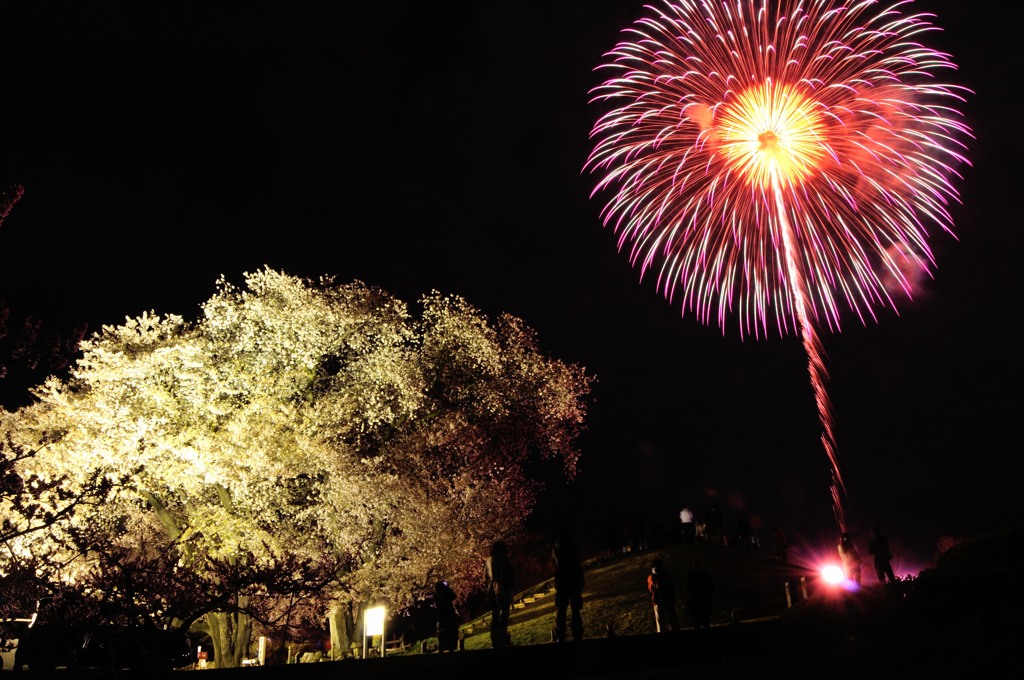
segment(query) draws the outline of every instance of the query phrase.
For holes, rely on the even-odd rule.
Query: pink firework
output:
[[[884,6],[874,1],[797,0],[714,2],[667,0],[624,31],[629,37],[608,53],[608,78],[592,92],[592,101],[612,108],[593,127],[594,147],[585,169],[601,175],[594,192],[610,196],[601,214],[642,275],[655,270],[658,291],[706,324],[713,318],[725,333],[728,318],[737,317],[740,336],[766,337],[773,326],[782,337],[799,329],[809,358],[809,368],[824,431],[822,438],[833,469],[835,509],[840,526],[844,525],[839,495],[842,484],[836,460],[822,349],[815,329],[820,323],[837,332],[844,307],[864,322],[882,306],[896,309],[896,299],[913,296],[915,275],[931,275],[935,262],[927,241],[933,232],[953,233],[949,205],[959,199],[951,180],[957,178],[971,133],[957,108],[970,90],[938,79],[955,68],[950,56],[918,42],[936,29],[929,14],[909,13],[910,1]]]

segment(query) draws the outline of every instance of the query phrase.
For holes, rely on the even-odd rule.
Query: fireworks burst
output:
[[[928,244],[929,229],[954,234],[948,206],[959,199],[951,180],[957,178],[971,133],[957,108],[970,90],[938,80],[938,75],[956,68],[949,55],[924,46],[919,40],[936,29],[927,13],[907,13],[911,1],[881,7],[875,0],[666,1],[624,31],[629,37],[607,54],[609,77],[592,92],[592,102],[615,105],[593,127],[595,145],[584,169],[602,174],[593,193],[610,193],[601,218],[618,233],[618,243],[644,275],[655,270],[658,290],[707,325],[713,318],[725,333],[728,317],[737,316],[741,336],[766,337],[773,326],[781,336],[801,332],[824,432],[822,438],[832,464],[837,521],[844,527],[839,493],[843,486],[837,463],[818,325],[839,332],[841,308],[849,308],[863,323],[881,307],[896,309],[897,290],[912,298],[917,275],[931,275],[935,262]]]

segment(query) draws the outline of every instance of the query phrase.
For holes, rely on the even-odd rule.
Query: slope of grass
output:
[[[1018,587],[1024,571],[1024,528],[965,541],[918,575],[893,584],[873,584],[852,590],[826,585],[807,570],[762,554],[712,545],[674,546],[643,553],[591,559],[587,562],[584,601],[585,640],[578,644],[549,644],[554,615],[551,580],[543,579],[521,592],[511,618],[512,648],[491,652],[486,615],[463,625],[465,653],[420,655],[420,646],[355,663],[344,660],[342,674],[355,680],[389,680],[399,677],[446,680],[454,677],[525,678],[555,674],[577,680],[737,680],[771,678],[794,680],[853,680],[863,678],[1007,678],[1020,676],[1019,641],[1024,635],[1024,590]],[[714,624],[709,632],[691,630],[692,620],[680,606],[682,631],[656,636],[645,580],[650,560],[659,556],[682,587],[689,566],[699,557],[716,578]],[[297,664],[293,666],[230,670],[251,680],[262,672],[275,679],[315,680],[339,677],[335,664]],[[788,606],[786,582],[798,582],[807,577],[809,596]],[[617,629],[615,638],[606,637],[609,623]],[[436,649],[436,640],[429,639],[427,649]]]
[[[503,654],[502,671],[515,678],[527,675],[539,664],[570,664],[576,678],[615,680],[622,678],[653,680],[786,677],[792,680],[827,678],[842,680],[866,677],[1016,677],[1019,673],[1016,649],[1024,632],[1024,597],[1021,588],[1024,528],[964,542],[919,575],[891,585],[873,584],[855,591],[825,585],[807,570],[765,555],[712,545],[674,546],[643,553],[588,560],[584,601],[585,639],[582,645],[547,645],[554,622],[552,583],[547,579],[522,592],[509,629],[518,655]],[[692,560],[700,558],[715,578],[716,592],[712,631],[690,631],[692,620],[680,605],[681,633],[656,636],[645,580],[650,560],[660,556],[681,587]],[[474,670],[478,658],[491,658],[487,652],[433,656],[439,667],[415,667],[420,678],[432,668],[443,677]],[[490,650],[487,615],[462,626],[466,650]],[[786,582],[796,582],[807,577],[809,597],[788,605]],[[616,629],[616,640],[605,640],[609,623]]]
[[[685,608],[685,587],[687,575],[694,561],[700,559],[715,581],[713,625],[778,615],[787,609],[786,583],[811,575],[808,570],[793,564],[783,563],[769,555],[726,546],[697,543],[693,545],[675,545],[637,553],[593,558],[585,562],[585,584],[583,613],[585,638],[606,637],[610,628],[619,636],[655,633],[653,612],[646,584],[651,560],[660,558],[668,572],[675,578],[679,601],[677,608],[682,628],[692,627],[692,620]],[[518,596],[510,617],[509,630],[514,646],[549,643],[555,623],[553,580],[548,578],[524,590]],[[484,614],[463,625],[461,631],[466,650],[490,648],[489,614]],[[436,638],[426,640],[426,649],[436,649]],[[417,643],[408,652],[415,653],[421,649]]]

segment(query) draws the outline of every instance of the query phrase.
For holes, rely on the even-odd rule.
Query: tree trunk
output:
[[[332,658],[337,659],[343,658],[346,654],[350,652],[352,643],[356,642],[360,654],[362,650],[361,638],[357,636],[362,605],[347,604],[335,604],[330,611],[328,616],[331,644]]]
[[[217,668],[230,668],[241,667],[243,659],[247,658],[251,639],[252,622],[248,614],[236,612],[212,612],[205,615],[205,619],[213,642],[214,650],[214,662]]]

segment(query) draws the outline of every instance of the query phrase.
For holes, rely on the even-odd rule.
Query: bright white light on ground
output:
[[[845,580],[845,576],[844,573],[840,567],[834,565],[830,565],[822,568],[821,573],[822,578],[828,583],[833,584],[838,584]]]

